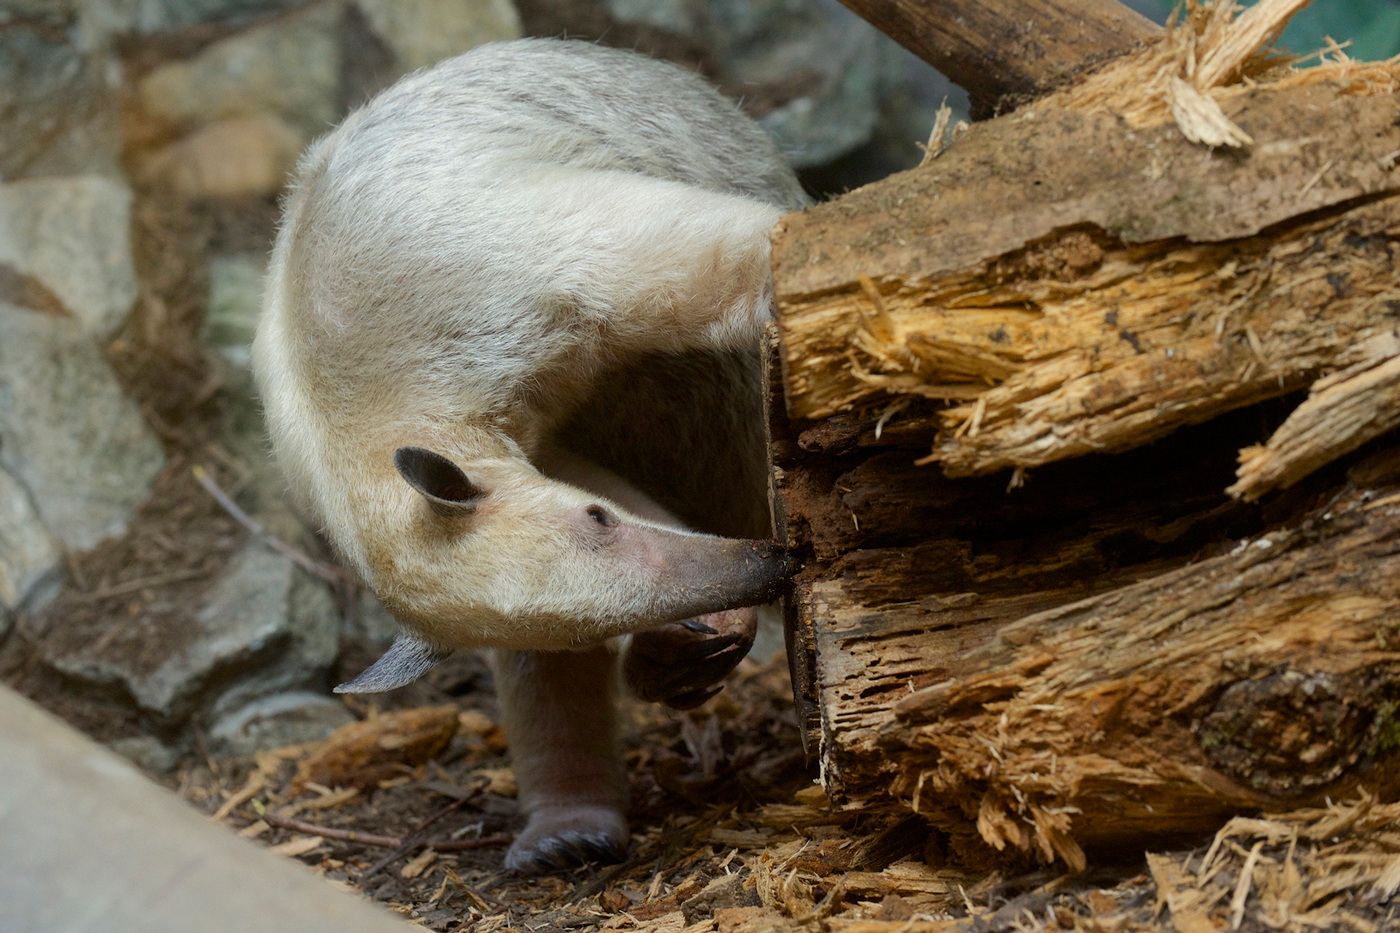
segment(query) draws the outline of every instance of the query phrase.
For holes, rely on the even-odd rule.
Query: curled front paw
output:
[[[590,805],[543,808],[533,813],[524,829],[506,853],[505,868],[522,873],[534,874],[571,868],[586,863],[609,863],[621,861],[626,854],[629,836],[625,819],[620,811],[607,806]]]
[[[757,609],[751,607],[703,615],[691,620],[663,625],[634,635],[622,663],[624,678],[630,690],[640,699],[663,702],[675,709],[690,709],[700,705],[720,690],[718,683],[746,656],[753,643],[757,628]]]

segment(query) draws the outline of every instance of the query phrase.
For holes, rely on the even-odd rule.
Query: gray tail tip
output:
[[[355,679],[332,688],[335,694],[361,694],[385,692],[411,683],[433,668],[437,663],[451,654],[451,650],[436,647],[411,634],[402,633],[398,637],[385,654]]]

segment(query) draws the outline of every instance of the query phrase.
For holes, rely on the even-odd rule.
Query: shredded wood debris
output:
[[[1252,144],[1253,139],[1227,116],[1221,106],[1243,93],[1264,85],[1280,89],[1318,82],[1333,82],[1345,87],[1348,94],[1364,95],[1392,93],[1400,86],[1400,59],[1374,63],[1353,61],[1335,44],[1319,53],[1321,65],[1305,69],[1287,67],[1285,58],[1269,50],[1291,18],[1310,0],[1263,0],[1247,8],[1231,0],[1188,0],[1183,10],[1170,22],[1163,38],[1115,61],[1078,84],[1037,101],[1033,109],[1050,108],[1118,114],[1133,128],[1145,128],[1174,120],[1188,140],[1210,146],[1242,147]]]
[[[1106,859],[1084,856],[1082,875],[1044,868],[1028,873],[962,864],[920,817],[898,812],[834,811],[801,758],[786,671],[781,661],[764,667],[746,661],[723,694],[706,709],[685,715],[639,708],[626,753],[633,778],[633,849],[627,862],[537,878],[514,877],[501,869],[504,845],[522,822],[512,789],[487,777],[510,773],[501,749],[481,740],[499,728],[491,712],[475,708],[453,717],[463,726],[452,740],[389,787],[371,786],[352,796],[321,782],[296,779],[307,763],[358,732],[353,726],[319,746],[286,749],[216,774],[197,764],[178,776],[185,796],[212,810],[223,800],[228,824],[284,855],[300,859],[330,882],[369,895],[429,930],[490,933],[567,930],[589,933],[1051,933],[1064,930],[1140,933],[1193,933],[1396,929],[1400,915],[1400,807],[1363,792],[1347,803],[1285,814],[1237,818],[1193,849]],[[416,735],[412,724],[445,718],[441,707],[373,715],[377,737]],[[271,816],[287,806],[315,814],[305,821]],[[308,804],[332,799],[340,803],[313,810]],[[388,846],[388,871],[376,871]]]

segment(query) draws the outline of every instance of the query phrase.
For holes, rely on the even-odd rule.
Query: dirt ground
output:
[[[523,822],[483,662],[470,656],[455,660],[384,708],[353,702],[363,719],[317,745],[279,749],[250,760],[191,761],[166,780],[181,796],[235,830],[426,927],[443,931],[643,930],[670,933],[736,933],[799,930],[869,933],[1029,933],[1035,931],[1353,930],[1366,933],[1400,929],[1400,906],[1388,902],[1400,883],[1400,805],[1381,805],[1368,796],[1324,809],[1266,818],[1236,818],[1218,836],[1181,851],[1099,857],[1083,875],[1012,862],[997,868],[951,864],[922,818],[897,811],[833,813],[801,751],[785,664],[744,662],[719,697],[692,714],[633,705],[626,743],[632,798],[632,851],[626,862],[531,878],[503,870],[503,850]]]

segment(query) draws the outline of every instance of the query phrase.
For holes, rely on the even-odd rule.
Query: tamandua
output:
[[[768,232],[781,213],[807,203],[797,180],[762,131],[697,76],[637,54],[580,42],[525,40],[490,44],[406,77],[354,112],[303,156],[284,207],[254,348],[254,367],[276,456],[294,495],[405,630],[386,655],[341,691],[374,692],[411,682],[456,648],[493,647],[498,689],[527,824],[506,857],[512,869],[541,870],[626,851],[626,785],[614,725],[615,637],[633,634],[637,670],[698,662],[699,679],[680,677],[671,694],[693,703],[737,661],[732,631],[752,628],[752,606],[771,601],[792,569],[790,557],[769,536],[757,350],[772,301]]]

